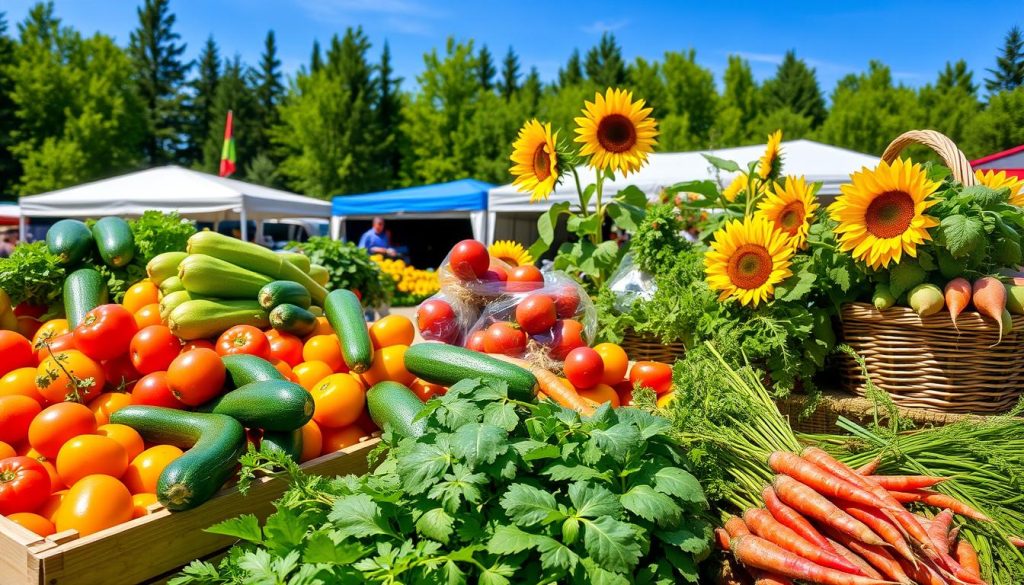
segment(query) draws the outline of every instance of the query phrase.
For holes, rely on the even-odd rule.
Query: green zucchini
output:
[[[313,279],[316,282],[322,286],[327,286],[330,280],[330,273],[328,269],[322,265],[312,264],[309,270],[309,274]]]
[[[179,337],[188,340],[210,338],[217,336],[228,329],[237,325],[249,325],[264,329],[269,325],[267,313],[255,300],[194,299],[183,302],[173,309],[168,316],[167,323],[173,333]]]
[[[159,302],[159,309],[161,320],[165,322],[173,309],[183,303],[192,299],[191,295],[186,291],[182,290],[163,295]]]
[[[66,276],[63,285],[63,301],[67,320],[70,328],[75,328],[89,311],[107,302],[108,294],[105,280],[99,272],[92,268],[81,268]]]
[[[299,463],[301,458],[303,447],[303,434],[301,428],[291,431],[265,431],[261,439],[260,446],[261,451],[268,452],[280,452],[289,456],[294,462]]]
[[[307,310],[316,318],[324,316],[323,308],[312,304]]]
[[[338,337],[343,358],[350,371],[357,373],[361,373],[369,369],[372,361],[373,353],[373,347],[370,340],[364,314],[359,299],[350,290],[338,289],[331,292],[324,301],[324,311],[328,321]]]
[[[99,219],[92,228],[92,234],[95,240],[96,246],[104,263],[111,267],[118,268],[125,266],[133,259],[135,251],[134,237],[128,222],[116,216],[110,216]]]
[[[299,268],[304,272],[308,274],[310,270],[311,262],[308,256],[304,254],[296,252],[278,252],[279,255],[292,264]]]
[[[201,294],[221,298],[255,299],[263,287],[273,281],[270,277],[242,268],[223,260],[202,254],[191,254],[179,263],[178,274],[184,288],[191,293]]]
[[[147,265],[146,268],[149,279],[158,286],[165,280],[172,277],[177,277],[179,263],[189,255],[184,252],[174,251],[160,254],[152,258]]]
[[[256,382],[272,380],[286,380],[283,374],[268,361],[257,356],[245,354],[232,354],[221,356],[221,360],[224,365],[233,388],[238,388]]]
[[[371,418],[382,430],[389,426],[396,433],[404,437],[421,437],[426,431],[427,422],[425,418],[414,421],[415,416],[423,409],[424,404],[417,395],[405,386],[397,382],[385,381],[375,385],[368,390],[366,397],[368,411]]]
[[[191,412],[161,407],[132,405],[123,408],[111,414],[110,423],[128,425],[138,432],[148,443],[173,445],[188,450],[165,467],[158,480],[157,495],[159,502],[171,510],[185,510],[196,507],[211,498],[235,472],[238,459],[246,449],[246,435],[243,426],[234,418],[219,414]]]
[[[291,304],[286,303],[277,305],[269,314],[270,324],[274,329],[295,335],[299,337],[305,337],[311,333],[316,327],[317,322],[314,314],[304,308]]]
[[[181,280],[178,276],[172,276],[162,281],[158,288],[163,295],[167,295],[172,293],[186,290]]]
[[[219,396],[200,407],[201,411],[231,416],[248,428],[259,428],[272,431],[290,431],[300,428],[311,419],[315,407],[311,394],[298,384],[285,380],[267,380],[249,383]]]
[[[537,381],[533,374],[523,368],[465,348],[439,343],[413,344],[405,353],[404,360],[407,371],[426,381],[445,386],[450,386],[463,379],[472,378],[488,379],[507,383],[510,398],[525,401],[532,401],[536,400]]]
[[[64,219],[53,224],[46,233],[46,242],[48,250],[57,257],[58,263],[65,266],[75,265],[82,260],[92,251],[94,242],[93,234],[82,221],[70,219]]]
[[[311,298],[307,290],[300,284],[293,281],[276,280],[267,284],[260,289],[258,293],[258,299],[260,303],[265,309],[270,310],[279,305],[286,303],[299,306],[304,309],[308,309],[311,304]]]

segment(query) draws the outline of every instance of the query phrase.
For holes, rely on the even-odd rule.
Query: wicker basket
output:
[[[780,412],[797,432],[815,434],[835,434],[843,432],[836,426],[839,416],[844,417],[862,425],[872,422],[874,418],[875,405],[871,400],[841,392],[824,392],[814,411],[810,413],[804,412],[808,398],[805,394],[794,393],[786,398],[776,401]],[[938,426],[955,423],[971,415],[898,407],[899,416],[911,420],[917,427]],[[882,423],[888,422],[884,411],[880,411],[879,416]]]
[[[623,340],[620,344],[631,361],[656,361],[671,364],[685,356],[685,345],[680,341],[668,343],[663,343],[659,339],[638,334],[630,330],[625,332]]]

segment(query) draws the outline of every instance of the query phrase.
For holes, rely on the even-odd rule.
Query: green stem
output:
[[[600,219],[596,232],[591,234],[591,239],[595,246],[600,244],[602,240],[604,213],[604,208],[602,203],[603,191],[603,184],[605,176],[604,172],[598,172],[596,184],[596,206],[595,213]],[[582,211],[586,214],[586,208]]]

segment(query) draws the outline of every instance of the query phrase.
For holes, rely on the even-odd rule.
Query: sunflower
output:
[[[1009,199],[1010,204],[1018,206],[1024,206],[1024,180],[1007,174],[1003,170],[998,172],[991,170],[984,172],[981,170],[975,170],[975,176],[979,184],[997,190],[1004,188],[1008,188],[1010,192]]]
[[[777,182],[758,205],[758,214],[772,222],[775,228],[787,234],[793,247],[798,250],[805,247],[810,225],[819,206],[816,200],[814,184],[808,185],[805,178],[801,177],[787,177],[784,184]]]
[[[550,122],[544,125],[535,119],[525,123],[513,144],[513,152],[509,158],[515,163],[509,171],[515,176],[514,183],[522,192],[531,192],[531,202],[548,198],[560,176],[558,156],[556,151],[557,131],[552,133]]]
[[[932,238],[927,229],[939,225],[938,219],[923,213],[939,201],[928,199],[939,187],[939,183],[928,179],[926,173],[920,165],[898,159],[891,165],[883,161],[873,171],[865,168],[851,175],[851,182],[840,187],[842,193],[828,208],[830,216],[839,224],[835,229],[842,251],[852,251],[854,259],[863,260],[872,268],[886,268],[891,261],[899,262],[903,253],[916,258],[916,246]]]
[[[774,286],[791,276],[790,264],[794,251],[785,233],[775,229],[772,223],[762,217],[731,221],[714,234],[714,240],[704,259],[707,282],[712,289],[721,291],[719,301],[735,296],[743,306],[752,303],[756,306],[774,294]]]
[[[735,202],[739,194],[747,189],[748,179],[749,181],[748,175],[744,173],[740,173],[728,184],[722,192],[723,197],[730,203]]]
[[[646,161],[648,154],[652,152],[658,133],[655,120],[650,117],[651,108],[644,108],[644,100],[632,101],[632,92],[609,88],[604,96],[596,93],[594,102],[586,102],[582,117],[574,118],[577,124],[575,141],[584,145],[579,153],[583,156],[591,156],[590,163],[593,168],[619,170],[625,175],[638,170]]]
[[[533,259],[530,253],[519,243],[511,240],[501,241],[499,240],[490,245],[488,249],[491,256],[500,260],[514,267],[533,264]]]
[[[781,167],[779,163],[781,160],[781,148],[782,130],[778,130],[768,136],[766,150],[759,160],[758,169],[758,176],[765,180],[771,177],[777,176]]]

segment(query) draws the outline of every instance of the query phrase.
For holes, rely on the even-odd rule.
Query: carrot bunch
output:
[[[730,517],[716,533],[718,543],[751,571],[758,585],[787,584],[797,580],[824,585],[879,585],[895,583],[906,585],[983,585],[978,556],[971,543],[958,537],[959,529],[953,525],[955,513],[979,521],[990,521],[984,514],[950,496],[929,490],[945,478],[925,476],[873,476],[874,464],[854,470],[817,447],[807,447],[799,455],[786,451],[773,451],[767,461],[775,475],[773,483],[762,490],[763,508],[748,508],[741,517]],[[903,506],[910,502],[941,506],[942,510],[931,517],[913,514]]]

